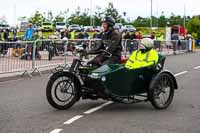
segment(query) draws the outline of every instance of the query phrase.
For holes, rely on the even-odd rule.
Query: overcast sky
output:
[[[7,20],[10,24],[13,24],[15,19],[15,13],[17,18],[20,16],[25,16],[29,17],[33,14],[35,10],[38,10],[42,12],[47,12],[48,10],[52,11],[54,15],[56,15],[61,11],[68,9],[72,12],[76,10],[74,9],[80,5],[81,9],[90,8],[90,1],[92,1],[92,6],[94,11],[97,4],[99,6],[104,9],[108,4],[108,2],[113,2],[115,7],[119,10],[120,14],[124,13],[122,12],[127,12],[127,17],[128,17],[133,20],[134,19],[138,16],[142,16],[145,17],[150,16],[150,1],[152,0],[0,0],[0,17],[5,16]],[[163,10],[165,15],[169,16],[172,12],[177,15],[182,15],[183,17],[184,11],[184,5],[185,3],[186,11],[186,15],[196,15],[200,14],[200,0],[153,0],[153,15],[155,16],[159,16]],[[16,13],[14,9],[14,6],[16,2]]]

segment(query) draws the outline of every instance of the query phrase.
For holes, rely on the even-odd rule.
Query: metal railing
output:
[[[84,39],[79,39],[57,40],[47,39],[45,40],[28,41],[6,42],[0,42],[0,74],[10,73],[15,72],[23,72],[23,74],[27,73],[31,77],[32,73],[37,72],[41,75],[40,69],[42,68],[51,67],[50,68],[62,65],[62,66],[66,67],[72,62],[74,58],[77,58],[78,54],[76,51],[77,47],[80,47],[84,49],[90,49],[88,50],[95,49],[102,41],[98,39],[92,39],[88,40]],[[177,41],[173,40],[169,41],[158,41],[154,40],[154,47],[160,54],[169,55],[183,53],[193,50],[192,44],[194,40],[183,40]],[[129,56],[132,52],[132,51],[136,50],[140,48],[140,40],[122,40],[122,55]]]
[[[0,42],[0,74],[5,73],[9,73],[21,71],[24,71],[24,73],[31,69],[32,69],[32,61],[30,60],[23,60],[22,58],[24,57],[24,53],[28,53],[32,49],[31,46],[35,43],[32,41],[18,41],[16,42]],[[30,55],[32,54],[31,52]]]
[[[184,53],[188,52],[192,52],[193,50],[194,40],[176,40],[164,41],[160,41],[154,40],[154,49],[155,49],[161,54],[168,55]],[[123,40],[123,45],[122,43],[124,54],[127,56],[132,53],[132,51],[136,50],[140,48],[140,40]]]

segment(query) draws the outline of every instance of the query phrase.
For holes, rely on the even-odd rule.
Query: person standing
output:
[[[9,30],[7,29],[5,29],[3,35],[3,37],[4,41],[8,41],[9,34]]]
[[[160,33],[157,37],[157,41],[159,50],[161,53],[162,49],[162,44],[164,40],[164,36],[162,32],[160,32]]]
[[[155,40],[156,39],[155,34],[155,32],[152,32],[150,38],[150,39]]]
[[[132,40],[136,39],[136,33],[134,31],[130,36],[131,41]]]
[[[123,37],[123,39],[127,40],[131,39],[130,32],[128,30]]]
[[[75,39],[75,31],[74,30],[72,31],[70,37],[71,35],[71,39]]]
[[[138,32],[138,35],[136,35],[136,39],[142,40],[141,39],[143,38],[141,32]]]
[[[17,29],[15,28],[13,28],[13,33],[14,41],[17,41]]]
[[[3,41],[2,36],[3,31],[1,29],[0,31],[0,41]]]
[[[192,52],[192,48],[193,38],[191,34],[188,34],[186,37],[187,43],[186,47],[187,45],[187,48],[188,52]]]
[[[25,41],[32,41],[34,33],[34,31],[32,27],[32,23],[29,23],[27,30],[26,28],[25,37]]]
[[[70,33],[68,29],[65,29],[65,30],[61,32],[61,39],[65,38],[70,39],[71,39],[71,37]]]
[[[32,27],[32,23],[29,23],[28,26],[27,30],[26,28],[25,37],[25,41],[33,41],[33,39],[34,31]],[[31,56],[32,48],[32,44],[28,43],[26,43],[25,52],[26,50],[26,58],[27,60],[28,56]]]
[[[86,30],[85,30],[83,34],[84,38],[85,39],[89,39],[90,36],[89,35]]]
[[[174,54],[176,54],[177,49],[179,41],[179,35],[177,33],[173,33],[175,34],[172,34],[172,37],[173,49]]]

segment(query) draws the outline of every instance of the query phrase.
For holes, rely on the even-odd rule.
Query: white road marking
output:
[[[114,102],[111,101],[107,102],[101,105],[96,107],[84,112],[84,114],[90,114],[108,105],[113,103]]]
[[[193,68],[195,69],[200,69],[200,66],[196,66],[196,67]]]
[[[65,122],[64,121],[64,125],[73,123],[75,121],[83,117],[83,115],[76,115],[78,116],[74,116],[74,117],[70,119]]]
[[[186,73],[188,73],[188,71],[184,71],[179,73],[178,73],[174,75],[176,77]]]
[[[62,131],[64,129],[55,129],[50,132],[51,133],[58,133]]]

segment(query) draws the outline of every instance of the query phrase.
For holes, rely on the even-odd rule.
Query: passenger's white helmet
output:
[[[144,38],[142,39],[141,40],[141,44],[148,48],[153,48],[154,44],[154,41],[152,39],[148,38]]]

